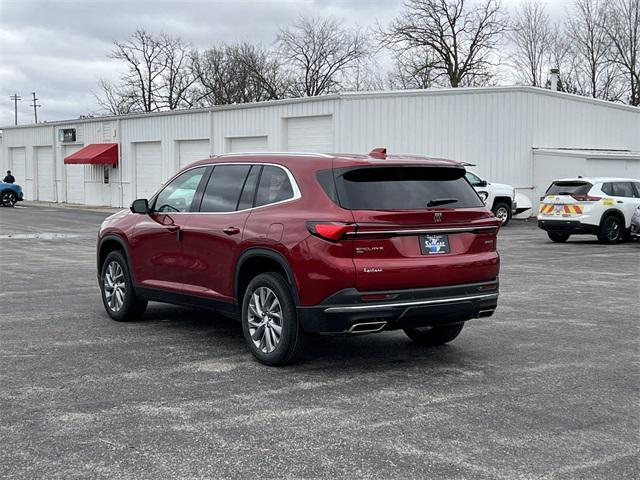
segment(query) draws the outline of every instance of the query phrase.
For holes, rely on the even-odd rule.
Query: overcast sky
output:
[[[98,113],[99,109],[92,94],[99,78],[117,80],[119,64],[106,58],[113,41],[126,39],[139,26],[153,32],[161,31],[180,36],[200,49],[218,42],[231,42],[239,40],[268,43],[272,42],[278,29],[291,23],[301,14],[332,15],[350,24],[365,26],[392,19],[401,8],[401,0],[193,0],[186,1],[152,0],[54,0],[0,0],[0,125],[13,125],[13,103],[8,97],[15,92],[22,96],[18,109],[18,123],[33,123],[33,111],[30,107],[31,92],[35,91],[42,107],[38,110],[39,121],[72,119],[84,114]],[[552,14],[556,18],[562,15],[563,0],[546,0]],[[509,9],[518,4],[520,0],[502,0]]]

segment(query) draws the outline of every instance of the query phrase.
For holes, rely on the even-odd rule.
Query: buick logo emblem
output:
[[[434,215],[434,222],[436,223],[440,223],[442,220],[442,213],[440,212],[435,212]]]

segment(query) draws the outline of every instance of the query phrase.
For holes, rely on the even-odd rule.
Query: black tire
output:
[[[455,339],[460,333],[465,323],[453,324],[433,327],[411,328],[407,328],[403,329],[406,335],[414,342],[421,345],[441,345],[449,342]]]
[[[565,242],[569,239],[570,235],[571,234],[563,233],[551,232],[547,232],[548,238],[554,242],[561,243]]]
[[[15,192],[9,191],[5,191],[3,192],[2,192],[0,200],[3,207],[14,207],[17,202],[17,196]]]
[[[512,214],[510,205],[504,202],[496,202],[493,206],[492,211],[496,217],[502,220],[502,226],[506,226],[509,222],[511,220]]]
[[[597,235],[600,242],[606,244],[613,244],[622,240],[625,234],[623,222],[617,215],[607,215],[602,221]]]
[[[259,362],[271,366],[282,366],[295,362],[304,348],[305,335],[297,319],[295,305],[289,285],[280,274],[273,272],[258,275],[250,281],[244,295],[242,305],[242,326],[245,340],[251,352]],[[260,298],[259,293],[265,293],[267,309],[262,311],[263,317],[257,314],[262,308],[256,309],[256,298],[252,299],[254,293]],[[277,299],[279,305],[271,309],[274,304],[269,292]],[[280,327],[280,335],[276,342],[275,334]],[[278,310],[280,317],[278,321]]]
[[[107,256],[102,266],[100,278],[101,297],[106,311],[111,318],[117,321],[127,322],[139,319],[144,313],[147,307],[148,302],[137,297],[134,290],[127,262],[121,251],[112,251]],[[106,278],[109,274],[118,279],[121,277],[110,272],[110,267],[117,271],[116,263],[122,273],[122,283],[117,281],[118,289],[123,290],[122,303],[118,309],[106,296],[110,290],[111,297],[118,295],[114,288],[109,288],[109,283]],[[111,282],[113,286],[116,282]]]

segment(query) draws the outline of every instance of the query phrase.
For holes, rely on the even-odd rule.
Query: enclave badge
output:
[[[441,222],[442,220],[442,213],[440,212],[435,212],[434,215],[434,222],[437,223]]]

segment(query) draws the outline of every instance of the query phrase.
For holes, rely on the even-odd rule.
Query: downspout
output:
[[[123,184],[124,184],[123,180],[122,157],[121,145],[120,138],[120,120],[119,116],[116,120],[116,133],[115,138],[118,145],[118,162],[120,190],[120,203],[119,207],[124,209],[123,192]]]
[[[53,167],[53,175],[54,197],[54,202],[59,203],[57,176],[57,149],[55,131],[55,127],[51,126],[52,145]],[[62,189],[62,183],[60,187]],[[63,169],[62,165],[60,168]]]

